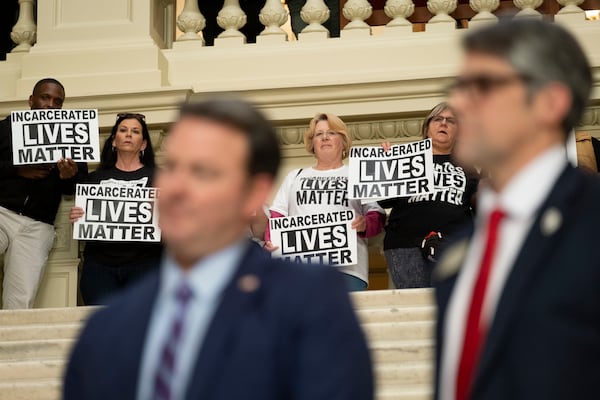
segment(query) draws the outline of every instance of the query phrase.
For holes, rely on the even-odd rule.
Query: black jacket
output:
[[[60,179],[58,168],[54,168],[47,177],[40,179],[27,179],[17,175],[17,168],[13,165],[12,148],[12,136],[10,116],[0,122],[0,206],[42,222],[53,224],[63,194],[73,194],[75,184],[87,175],[87,164],[78,162],[78,172],[73,178],[65,180]]]
[[[528,400],[599,399],[600,353],[600,259],[598,255],[597,231],[600,224],[600,181],[569,166],[559,179],[538,213],[507,278],[489,329],[475,376],[471,400]],[[434,270],[438,308],[437,345],[436,400],[440,393],[439,368],[444,347],[444,328],[449,303],[472,233],[466,231],[464,237],[448,248]],[[557,224],[548,224],[548,220],[554,220]],[[551,214],[559,218],[548,218]]]

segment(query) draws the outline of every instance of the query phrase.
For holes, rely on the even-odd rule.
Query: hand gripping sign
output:
[[[364,201],[372,201],[387,198],[403,197],[426,194],[434,191],[434,182],[433,177],[434,169],[431,142],[431,139],[395,145],[386,153],[382,147],[354,147],[350,149],[348,199],[360,199]]]
[[[84,209],[84,215],[73,226],[73,238],[80,240],[123,241],[158,242],[162,236],[158,224],[158,215],[155,202],[158,195],[158,189],[154,188],[103,184],[78,184],[76,188],[75,205]]]
[[[356,215],[352,209],[321,214],[303,215],[270,219],[271,242],[279,248],[273,252],[273,256],[282,258],[289,261],[313,264],[324,264],[338,266],[353,265],[357,263],[357,239],[356,230],[350,226]]]
[[[91,109],[74,110],[60,109],[41,109],[39,110],[13,111],[11,115],[13,161],[14,165],[54,163],[62,159],[71,159],[78,162],[100,162],[98,115],[97,110]]]

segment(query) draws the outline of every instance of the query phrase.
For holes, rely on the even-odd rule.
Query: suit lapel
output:
[[[463,233],[460,238],[443,251],[442,257],[433,271],[433,281],[435,288],[435,295],[438,315],[435,329],[436,337],[436,348],[435,393],[434,398],[438,400],[440,392],[440,378],[442,353],[441,350],[444,346],[444,335],[446,314],[449,302],[457,280],[460,269],[464,262],[469,246],[470,239],[472,235],[472,228]]]
[[[131,298],[139,299],[143,301],[131,301],[125,306],[129,308],[126,312],[121,313],[124,317],[119,324],[121,332],[125,332],[116,343],[121,349],[117,352],[120,356],[118,370],[118,379],[122,384],[113,386],[118,390],[118,398],[126,398],[133,399],[136,397],[141,361],[149,322],[159,285],[159,274],[155,273],[135,291],[131,292]]]
[[[568,206],[576,203],[576,196],[581,182],[581,178],[572,167],[568,167],[559,178],[546,202],[540,209],[509,275],[498,303],[492,324],[489,330],[477,375],[473,392],[473,398],[477,397],[477,391],[493,366],[495,358],[499,355],[503,344],[509,335],[511,324],[527,294],[527,290],[536,274],[541,272],[549,256],[564,231],[564,222],[573,218],[574,208]]]
[[[261,291],[261,282],[264,262],[268,256],[261,254],[262,250],[250,243],[249,248],[243,257],[235,275],[222,294],[221,304],[217,308],[199,352],[194,371],[189,384],[186,399],[210,399],[215,382],[227,359],[227,354],[233,350],[234,343],[232,337],[247,311]]]

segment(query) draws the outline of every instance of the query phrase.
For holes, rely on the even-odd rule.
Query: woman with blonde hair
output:
[[[433,108],[424,121],[422,133],[424,139],[431,138],[434,164],[434,192],[426,195],[387,199],[379,202],[380,206],[391,209],[384,239],[384,253],[395,288],[414,288],[431,286],[431,271],[437,256],[437,252],[440,242],[466,222],[472,221],[472,213],[473,199],[477,189],[479,177],[475,170],[457,164],[452,155],[458,132],[458,122],[454,112],[448,104],[443,102]],[[382,145],[387,151],[391,144],[387,142]]]
[[[306,151],[315,156],[316,164],[311,167],[292,170],[286,177],[278,191],[270,208],[271,218],[299,215],[315,214],[349,210],[354,210],[356,217],[352,224],[358,235],[358,261],[356,265],[336,267],[344,276],[350,291],[363,290],[368,287],[368,259],[367,238],[377,235],[382,230],[385,219],[384,210],[375,203],[363,204],[357,200],[347,200],[348,168],[342,161],[348,157],[351,141],[346,125],[339,117],[328,113],[319,113],[310,122],[309,127],[304,136]],[[267,242],[265,247],[269,250],[273,250],[268,231],[265,238]]]

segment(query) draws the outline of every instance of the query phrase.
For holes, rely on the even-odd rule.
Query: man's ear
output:
[[[28,100],[28,104],[30,108],[33,106],[33,95],[30,95]]]
[[[553,82],[543,87],[536,93],[533,106],[533,110],[537,121],[546,129],[556,129],[556,127],[562,128],[562,123],[568,114],[572,104],[572,94],[569,88],[565,85],[559,82]]]
[[[274,178],[268,174],[258,174],[250,178],[246,200],[243,211],[245,217],[251,218],[255,215],[257,211],[262,210],[263,205],[267,202],[273,188]]]

